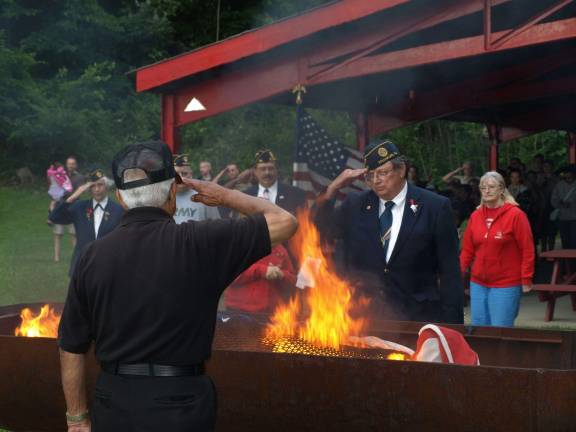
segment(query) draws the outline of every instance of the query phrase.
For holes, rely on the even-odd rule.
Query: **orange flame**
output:
[[[278,340],[283,337],[298,337],[313,345],[321,347],[328,347],[338,350],[343,343],[347,341],[349,335],[358,335],[361,331],[365,324],[365,320],[352,318],[350,314],[351,309],[359,304],[353,302],[353,289],[343,280],[338,277],[321,249],[319,233],[316,228],[310,220],[309,211],[298,212],[299,230],[292,241],[293,250],[297,253],[301,266],[300,275],[305,277],[307,287],[301,296],[296,296],[286,305],[278,306],[272,317],[271,322],[266,330],[266,338]],[[301,323],[303,311],[310,311],[305,322]],[[360,304],[367,304],[364,298]]]
[[[389,360],[396,360],[403,361],[410,360],[409,356],[407,354],[399,352],[395,352],[387,355],[386,359]]]
[[[60,319],[60,315],[56,314],[53,308],[52,308],[47,304],[41,308],[39,315],[34,315],[32,311],[28,308],[24,308],[21,312],[20,315],[22,322],[20,326],[15,331],[15,336],[36,337],[48,337],[57,338],[58,328]]]

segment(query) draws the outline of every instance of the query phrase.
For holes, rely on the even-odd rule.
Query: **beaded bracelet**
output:
[[[66,414],[66,418],[67,422],[74,423],[79,423],[87,419],[89,415],[88,409],[83,413],[75,415],[70,415],[67,411]]]

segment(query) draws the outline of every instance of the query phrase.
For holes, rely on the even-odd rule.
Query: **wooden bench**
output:
[[[570,284],[533,284],[533,291],[538,292],[540,302],[547,302],[547,306],[545,316],[545,321],[550,322],[553,318],[556,298],[571,293],[576,293],[576,285]],[[571,294],[572,308],[576,312],[576,294]]]

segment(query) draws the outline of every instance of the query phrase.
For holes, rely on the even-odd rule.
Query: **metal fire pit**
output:
[[[218,431],[252,431],[256,430],[301,431],[419,430],[424,431],[574,431],[576,409],[575,333],[517,329],[477,328],[470,334],[464,326],[449,326],[462,332],[470,344],[479,354],[483,366],[473,367],[411,362],[271,353],[270,348],[261,343],[262,325],[233,319],[218,325],[212,358],[208,365],[208,372],[215,382],[219,393]],[[63,413],[65,409],[60,383],[57,345],[54,339],[12,337],[14,327],[19,324],[17,312],[23,305],[0,309],[0,345],[0,426],[16,431],[64,431]],[[401,322],[379,322],[368,334],[414,347],[421,323]],[[98,370],[96,362],[92,359],[88,365],[88,383],[91,392]],[[261,323],[266,317],[257,317]]]

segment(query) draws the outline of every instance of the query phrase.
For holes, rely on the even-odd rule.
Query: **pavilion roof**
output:
[[[498,124],[502,141],[546,129],[576,130],[576,0],[541,0],[537,2],[521,0],[341,0],[140,69],[136,71],[137,91],[157,91],[163,95],[163,111],[171,116],[165,124],[177,127],[255,102],[294,104],[293,89],[298,85],[306,87],[305,106],[353,112],[363,117],[369,136],[411,123],[433,118]]]

